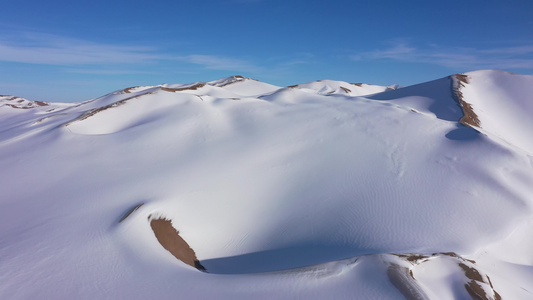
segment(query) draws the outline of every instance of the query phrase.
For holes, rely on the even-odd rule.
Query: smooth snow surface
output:
[[[532,92],[533,88],[533,76],[521,75],[506,72],[496,71],[479,71],[466,74],[467,82],[461,90],[464,99],[472,105],[480,121],[480,126],[483,132],[495,138],[499,138],[513,146],[517,147],[527,152],[530,156],[533,155],[533,138],[531,138],[531,128],[533,128],[533,118],[531,114],[533,110]]]
[[[472,287],[489,299],[531,299],[533,295],[533,157],[533,96],[533,77],[494,71],[464,73],[469,82],[459,87],[453,76],[409,87],[384,87],[325,80],[281,88],[239,76],[202,83],[127,88],[96,99],[74,104],[34,102],[10,96],[0,96],[0,299],[52,298],[57,299],[327,299],[463,299],[472,295],[465,286]],[[180,261],[158,243],[148,219],[155,217],[169,219],[208,272],[201,272]],[[457,99],[459,89],[464,102],[470,104],[481,122],[477,129],[458,123],[464,113]]]

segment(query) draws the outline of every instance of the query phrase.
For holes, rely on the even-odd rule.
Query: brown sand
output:
[[[152,229],[159,243],[175,257],[185,263],[200,270],[205,272],[206,270],[201,264],[197,258],[195,253],[186,242],[179,234],[179,233],[172,225],[171,221],[166,219],[152,219],[150,223]]]
[[[132,90],[139,87],[140,86],[132,86],[134,87],[130,87],[123,90],[122,93],[131,93],[131,89]]]
[[[239,79],[244,79],[246,78],[240,75],[235,75],[231,77],[234,79],[238,79],[234,81],[230,81],[223,84],[218,85],[218,87],[225,87],[225,86],[233,84],[242,80]],[[253,80],[255,79],[250,79]]]
[[[463,263],[459,263],[459,265],[463,271],[465,275],[470,281],[465,284],[465,288],[469,294],[473,299],[486,300],[501,300],[501,296],[495,291],[489,278],[486,274],[485,276],[487,280],[486,282],[483,277],[475,267],[470,267]],[[479,283],[481,282],[489,284],[494,294],[494,297],[489,296]]]
[[[346,92],[346,93],[350,93],[352,91],[350,89],[340,86],[340,88]]]
[[[34,108],[38,106],[46,106],[50,105],[46,102],[40,101],[30,101],[19,97],[13,96],[0,95],[0,97],[9,97],[11,98],[3,99],[2,102],[8,102],[4,105],[6,106],[17,109],[29,109]]]
[[[496,292],[488,275],[483,273],[478,269],[474,260],[470,260],[463,257],[454,252],[443,252],[439,253],[434,253],[430,256],[419,254],[391,254],[402,258],[410,262],[414,265],[424,264],[430,257],[434,257],[442,255],[448,256],[458,260],[457,264],[463,272],[466,278],[464,288],[473,299],[478,300],[500,300],[502,299],[498,292]],[[423,291],[418,288],[416,281],[411,270],[396,264],[391,264],[387,271],[387,275],[395,287],[408,299],[427,299]],[[493,293],[487,293],[483,286],[484,284],[488,284]]]
[[[63,125],[68,126],[75,122],[84,120],[100,112],[104,111],[108,109],[113,108],[120,106],[124,104],[128,101],[146,95],[152,94],[157,91],[150,91],[152,92],[147,92],[129,97],[110,104],[105,106],[90,110],[90,111],[83,114],[77,118],[68,122]],[[195,90],[204,86],[205,86],[205,83],[200,83],[188,87],[180,88],[170,88],[162,87],[159,89],[168,92],[175,92],[187,90]],[[136,87],[132,87],[126,89],[121,92],[126,93],[131,93],[131,89]],[[202,100],[204,100],[200,96],[196,95]]]
[[[405,259],[410,262],[418,264],[420,260],[421,261],[424,262],[430,257],[426,255],[409,253],[407,254],[397,254],[393,253],[392,255],[394,255]]]
[[[461,90],[469,83],[467,75],[461,74],[452,75],[456,78],[458,84],[454,91],[455,96],[457,102],[462,109],[464,116],[458,121],[462,124],[469,127],[480,127],[480,121],[473,108],[471,104],[465,101]]]
[[[120,106],[124,104],[128,101],[146,95],[153,94],[153,92],[148,92],[141,94],[132,96],[104,106],[97,108],[91,110],[72,120],[64,124],[63,126],[68,126],[75,122],[84,120],[100,112],[104,111],[108,109],[113,108]]]
[[[196,90],[205,86],[207,84],[203,83],[198,83],[193,85],[181,88],[173,88],[161,87],[161,90],[169,92],[175,92],[189,90]]]

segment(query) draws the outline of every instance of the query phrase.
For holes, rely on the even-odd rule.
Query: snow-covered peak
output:
[[[20,97],[5,95],[0,95],[0,108],[4,107],[8,107],[16,109],[31,109],[31,108],[47,106],[50,105],[46,102],[40,101],[30,101],[26,99]]]
[[[132,86],[134,87],[130,87],[114,92],[114,94],[130,94],[141,93],[154,88],[154,86]]]
[[[240,75],[233,75],[235,76],[226,77],[216,80],[208,82],[209,85],[221,87],[238,82],[246,81],[251,80],[255,80],[253,79],[244,77]]]
[[[337,94],[353,96],[361,96],[379,93],[397,88],[397,85],[385,86],[373,85],[361,83],[348,83],[343,81],[325,80],[319,80],[317,81],[290,86],[292,88],[307,89],[315,92],[322,95],[326,95]]]
[[[214,81],[209,82],[210,85],[224,88],[226,90],[234,93],[239,95],[243,97],[258,97],[265,94],[268,94],[280,89],[280,87],[266,83],[253,79],[240,76],[235,76],[229,77]]]

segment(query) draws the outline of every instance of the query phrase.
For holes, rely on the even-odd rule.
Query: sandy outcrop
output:
[[[206,269],[201,264],[197,258],[195,252],[179,234],[179,233],[172,225],[171,220],[160,218],[150,220],[150,225],[159,243],[175,257],[185,263],[201,271],[207,272]]]
[[[467,75],[463,74],[457,74],[452,76],[453,84],[454,87],[453,90],[456,102],[458,103],[462,110],[464,115],[459,121],[461,123],[466,126],[476,128],[474,127],[480,128],[480,121],[473,108],[471,104],[465,101],[462,91],[462,87],[463,88],[469,83]]]
[[[452,263],[456,265],[456,275],[458,279],[464,282],[464,288],[468,294],[472,299],[487,300],[502,300],[501,296],[494,288],[488,275],[479,269],[474,260],[467,259],[454,252],[444,252],[440,253],[435,253],[431,255],[411,254],[392,254],[398,257],[404,262],[400,263],[391,262],[387,270],[387,275],[392,284],[409,300],[420,299],[430,299],[424,291],[413,270],[428,263],[431,264],[430,261],[444,259],[452,259]]]

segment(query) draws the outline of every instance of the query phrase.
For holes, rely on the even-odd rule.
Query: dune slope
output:
[[[51,298],[156,298],[237,299],[310,298],[451,299],[477,297],[484,299],[529,299],[533,293],[533,244],[528,238],[533,230],[533,174],[532,141],[533,87],[530,76],[508,74],[500,71],[475,71],[402,88],[395,86],[383,87],[325,80],[288,87],[278,87],[237,75],[210,82],[127,88],[86,102],[67,104],[34,102],[10,96],[0,97],[0,171],[1,179],[0,216],[0,299]],[[464,121],[467,114],[476,114],[478,123]]]

